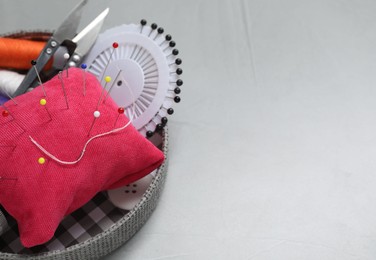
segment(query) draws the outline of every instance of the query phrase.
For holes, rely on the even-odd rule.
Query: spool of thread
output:
[[[30,61],[37,59],[37,58],[44,47],[45,46],[45,42],[18,39],[4,38],[0,38],[0,68],[9,69],[16,69],[27,70],[31,68]],[[52,58],[48,64],[47,63],[46,69],[50,68],[52,64]]]
[[[24,79],[24,75],[11,71],[4,70],[0,70],[0,93],[4,96],[13,96],[16,90],[23,80]]]

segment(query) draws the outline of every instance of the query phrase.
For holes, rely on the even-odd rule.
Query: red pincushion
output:
[[[87,146],[83,157],[79,162],[69,165],[54,160],[32,142],[30,136],[50,153],[63,161],[76,161],[80,156],[89,138],[126,125],[129,120],[124,114],[120,114],[114,101],[109,97],[96,108],[101,95],[102,88],[94,76],[86,72],[85,78],[82,70],[71,68],[67,76],[65,70],[62,74],[68,105],[67,107],[61,80],[57,76],[44,84],[46,97],[41,86],[28,93],[17,97],[14,101],[8,101],[3,109],[10,113],[0,116],[0,158],[2,165],[0,172],[0,204],[17,220],[22,244],[27,248],[47,242],[53,235],[62,218],[81,207],[100,191],[117,188],[130,183],[146,175],[159,166],[164,160],[163,153],[145,138],[131,125],[122,130],[93,139]],[[96,119],[89,134],[94,119],[93,111],[100,111],[100,117]],[[46,106],[39,105],[43,97],[47,102]],[[38,161],[42,156],[45,160],[44,165]]]

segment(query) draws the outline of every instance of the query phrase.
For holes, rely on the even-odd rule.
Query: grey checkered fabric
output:
[[[0,209],[0,235],[4,233],[8,228],[8,224],[3,212]]]
[[[150,140],[164,152],[166,159],[164,163],[159,167],[151,184],[143,196],[141,200],[132,210],[128,211],[122,210],[116,207],[109,201],[105,192],[98,193],[94,198],[82,207],[68,216],[62,221],[57,230],[54,237],[46,244],[31,248],[25,248],[21,245],[16,221],[4,211],[3,211],[9,226],[0,236],[0,259],[78,259],[97,259],[108,254],[123,244],[135,234],[140,229],[150,216],[156,205],[162,189],[165,180],[167,169],[167,152],[168,148],[167,133],[167,129],[160,135],[156,135]]]

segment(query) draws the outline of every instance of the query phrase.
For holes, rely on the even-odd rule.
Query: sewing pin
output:
[[[105,82],[106,82],[104,87],[103,88],[99,99],[97,105],[96,109],[98,109],[100,103],[102,99],[103,95],[108,83],[111,82],[111,78],[110,76],[106,76],[105,78]]]
[[[176,64],[177,65],[181,65],[182,64],[182,60],[179,58],[177,58],[174,62],[169,64],[169,66]]]
[[[156,23],[152,23],[154,24],[151,24],[151,29],[149,33],[148,37],[150,37],[153,31],[158,28],[158,25]]]
[[[6,106],[5,107],[3,103],[1,106],[2,106],[4,110],[2,111],[2,115],[4,118],[9,116],[10,114],[14,120],[14,118],[12,114],[11,114]]]
[[[141,27],[140,33],[142,34],[143,27],[147,24],[147,21],[144,19],[143,19],[140,21]]]
[[[104,99],[104,103],[105,102],[107,98],[114,86],[117,81],[117,80],[120,75],[122,71],[123,70],[119,70],[118,74],[116,75],[115,79],[111,85],[111,86],[106,95]]]
[[[13,101],[15,105],[19,105],[18,104],[12,96],[11,96],[7,93],[5,94]]]
[[[44,86],[44,85],[41,80],[40,75],[36,67],[37,62],[34,60],[32,60],[31,63],[35,71],[38,78],[39,83],[42,87],[43,93],[44,91],[44,95],[45,97],[47,96],[46,93]]]
[[[9,116],[9,115],[12,116],[13,120],[15,120],[15,116],[14,118],[13,114],[10,113],[7,107],[6,107],[2,104],[1,106],[5,109],[2,112],[2,116],[5,118]],[[16,120],[15,122],[25,133],[26,131]]]
[[[124,114],[125,110],[123,107],[119,107],[118,110],[118,115],[115,122],[114,127],[115,128],[117,122],[121,114]]]
[[[179,53],[178,49],[173,49],[171,53],[167,56],[167,58],[171,56],[171,55],[175,55],[175,56],[179,54]]]
[[[167,34],[165,37],[165,40],[160,43],[159,46],[160,46],[166,42],[167,41],[168,42],[169,40],[170,42],[172,38],[171,35]]]
[[[83,89],[83,94],[85,97],[86,93],[86,75],[85,71],[87,67],[87,66],[84,62],[82,65],[81,63],[81,68],[83,72],[83,86],[84,84]]]
[[[106,72],[108,66],[110,62],[115,51],[115,49],[117,49],[119,45],[117,42],[115,42],[112,44],[113,50],[111,52],[110,56],[104,69],[103,72],[100,82],[102,82],[104,76]]]
[[[179,79],[175,82],[172,82],[170,81],[171,84],[176,84],[178,86],[182,86],[183,84],[183,80]]]
[[[62,76],[61,77],[62,71],[59,71],[58,76],[61,82],[62,87],[66,103],[67,109],[69,109],[69,106],[66,93],[65,88],[64,82]]]
[[[47,102],[45,98],[44,100],[43,97],[40,101],[40,105],[44,107],[50,118],[50,122],[52,119],[51,114],[50,113],[46,106]]]
[[[180,68],[177,68],[175,72],[176,72],[177,75],[181,75],[183,72],[184,71]]]
[[[88,137],[89,136],[92,129],[95,123],[96,119],[100,117],[100,113],[97,109],[93,114],[94,118],[89,131],[88,133]]]
[[[64,53],[63,57],[66,61],[66,66],[65,64],[66,71],[66,75],[68,79],[69,74],[68,76],[68,67],[69,69],[68,61],[70,57],[71,56],[67,53]]]
[[[146,72],[146,73],[143,74],[146,76],[147,76],[153,73],[158,72],[158,69],[154,69],[154,70]]]
[[[4,117],[8,117],[10,113],[9,112],[8,110],[3,110],[2,113],[3,118]]]
[[[176,46],[176,45],[175,41],[170,41],[169,43],[163,50],[164,52],[167,48],[171,47],[172,48]]]
[[[161,28],[158,28],[157,32],[158,32],[155,36],[153,40],[156,40],[157,37],[164,33],[164,28],[160,27]]]
[[[168,114],[171,115],[174,113],[174,109],[172,108],[168,108],[167,111]]]

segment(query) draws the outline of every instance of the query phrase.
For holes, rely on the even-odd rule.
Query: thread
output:
[[[13,95],[23,80],[25,76],[15,72],[4,70],[0,70],[0,93],[6,96],[13,96]]]
[[[46,155],[52,159],[53,160],[61,164],[68,165],[72,165],[76,164],[81,161],[86,151],[86,149],[89,143],[95,139],[109,135],[123,130],[127,128],[132,122],[134,118],[136,113],[135,110],[135,105],[136,104],[132,103],[132,114],[128,122],[123,126],[119,128],[116,128],[110,131],[96,135],[90,138],[85,144],[78,159],[74,161],[64,161],[59,159],[55,156],[49,152],[30,136],[29,137],[32,143],[38,148]],[[134,95],[132,89],[127,85],[131,95],[132,100],[134,100]]]
[[[26,70],[31,68],[30,60],[36,59],[39,55],[45,45],[45,42],[34,41],[18,39],[4,38],[0,38],[0,68],[6,68],[19,69]],[[52,64],[52,58],[48,63],[45,68],[47,69],[51,68]]]

